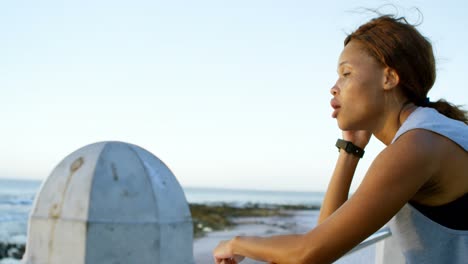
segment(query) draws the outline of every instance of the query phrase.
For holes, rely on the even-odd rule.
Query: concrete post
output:
[[[193,230],[190,212],[183,190],[170,170],[156,157],[147,151],[137,146],[120,142],[102,142],[86,146],[74,152],[61,161],[41,187],[30,216],[27,247],[22,263],[33,264],[86,264],[127,263],[182,264],[193,263]]]

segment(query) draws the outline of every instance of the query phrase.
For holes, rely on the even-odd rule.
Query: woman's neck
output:
[[[374,131],[373,135],[378,139],[384,144],[388,146],[392,141],[396,133],[401,126],[406,120],[411,113],[418,107],[410,102],[405,102],[398,108],[394,108],[394,111],[389,111],[385,118],[384,124],[378,131]]]

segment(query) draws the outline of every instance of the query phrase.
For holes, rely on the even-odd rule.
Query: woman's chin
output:
[[[348,128],[347,124],[338,118],[336,118],[338,127],[342,130],[350,130],[346,128]]]
[[[339,119],[338,117],[337,119],[337,124],[340,129],[340,130],[345,131],[359,130],[362,129],[357,126]]]

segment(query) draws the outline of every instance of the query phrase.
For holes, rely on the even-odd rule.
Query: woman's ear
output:
[[[389,67],[386,67],[384,71],[384,89],[386,90],[390,90],[396,87],[399,83],[399,76],[397,72],[393,69]]]

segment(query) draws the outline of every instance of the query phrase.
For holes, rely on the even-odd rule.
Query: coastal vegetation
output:
[[[276,205],[264,204],[250,203],[240,206],[234,204],[222,203],[217,204],[189,204],[193,223],[194,237],[197,238],[201,237],[208,232],[228,229],[235,226],[234,218],[241,217],[260,217],[281,216],[285,216],[289,215],[288,211],[295,210],[317,210],[320,208],[316,206],[298,205]]]

